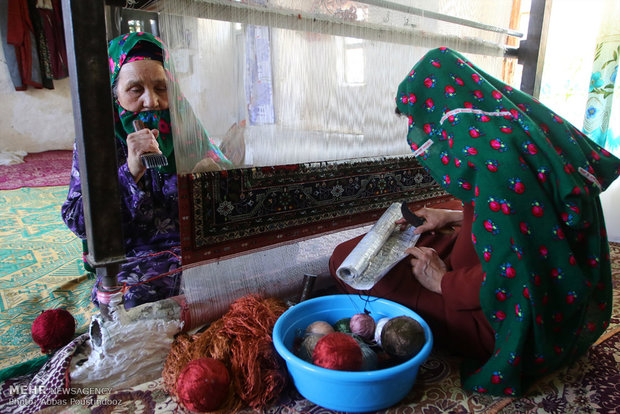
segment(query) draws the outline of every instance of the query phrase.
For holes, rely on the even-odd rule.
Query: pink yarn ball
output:
[[[181,372],[177,380],[176,387],[177,395],[181,403],[188,409],[194,412],[201,412],[217,410],[227,398],[230,384],[230,378],[228,370],[224,364],[216,359],[205,357],[190,361]]]
[[[359,313],[352,316],[350,322],[350,329],[353,334],[356,334],[366,340],[372,340],[374,336],[375,328],[375,322],[373,318],[369,315],[365,313]]]
[[[313,363],[318,366],[329,369],[347,371],[359,371],[362,365],[362,351],[356,340],[351,336],[344,333],[334,332],[322,337],[317,343],[314,349],[313,356]]]
[[[31,335],[35,343],[40,346],[42,353],[50,353],[68,344],[73,338],[76,328],[76,322],[73,316],[67,311],[63,309],[50,309],[42,312],[34,321],[31,328]]]

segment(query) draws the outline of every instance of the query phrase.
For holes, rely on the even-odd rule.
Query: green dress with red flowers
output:
[[[620,174],[620,161],[537,100],[483,72],[462,55],[445,47],[430,51],[417,63],[399,86],[396,98],[397,108],[409,118],[408,142],[420,162],[449,193],[474,206],[474,218],[471,237],[483,268],[484,280],[480,289],[480,304],[495,333],[494,355],[481,365],[472,361],[463,369],[462,380],[465,389],[497,395],[521,395],[535,379],[575,360],[588,349],[608,326],[612,305],[611,267],[604,220],[598,195]]]

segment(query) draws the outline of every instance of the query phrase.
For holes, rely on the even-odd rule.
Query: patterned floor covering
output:
[[[620,243],[611,244],[614,282],[614,314],[609,328],[596,344],[583,357],[570,367],[558,371],[538,381],[524,397],[515,399],[467,393],[460,388],[459,371],[459,359],[435,353],[421,367],[416,384],[407,396],[396,406],[377,412],[377,414],[425,414],[446,413],[525,414],[544,413],[567,414],[602,413],[617,413],[620,406]],[[82,413],[86,412],[101,413],[188,413],[165,392],[161,379],[103,395],[90,395],[72,405],[45,408],[41,413]],[[282,395],[279,404],[266,410],[264,414],[325,414],[334,412],[313,404],[297,393],[293,385]],[[254,411],[242,412],[248,414]]]
[[[72,160],[72,151],[62,150],[55,150],[28,154],[24,159],[24,163],[6,166],[0,166],[0,190],[10,190],[25,187],[39,187],[69,185]]]
[[[94,309],[88,300],[93,281],[86,276],[81,263],[81,244],[65,227],[60,218],[60,206],[66,195],[67,187],[29,188],[0,192],[0,324],[0,370],[41,356],[39,349],[30,338],[30,326],[35,317],[44,309],[65,307],[77,318],[79,328],[83,333]],[[611,243],[614,283],[614,313],[610,326],[597,345],[571,367],[559,371],[539,381],[525,397],[517,399],[499,398],[467,393],[460,388],[459,359],[435,353],[421,367],[416,385],[399,405],[379,412],[380,414],[453,413],[614,413],[620,406],[620,243]],[[161,379],[128,389],[119,390],[109,394],[89,397],[73,405],[46,408],[43,412],[81,413],[86,412],[104,413],[129,412],[153,413],[186,412],[164,391]],[[278,404],[265,411],[271,414],[323,414],[332,412],[305,400],[291,385]]]
[[[68,186],[39,188],[21,188],[16,190],[0,191],[0,310],[0,377],[3,370],[42,356],[40,348],[32,341],[30,331],[33,320],[45,309],[64,308],[73,314],[77,321],[78,329],[84,332],[94,308],[90,302],[90,292],[93,282],[84,270],[81,258],[82,249],[80,240],[67,229],[60,216],[60,207],[67,194]]]

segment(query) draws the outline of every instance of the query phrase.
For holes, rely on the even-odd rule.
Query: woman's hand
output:
[[[129,170],[133,177],[135,182],[138,182],[145,172],[146,168],[142,162],[140,156],[146,153],[161,153],[159,146],[156,140],[159,134],[158,129],[151,129],[145,128],[128,135],[127,138],[128,153],[127,162]]]
[[[437,209],[424,207],[414,212],[415,215],[424,219],[424,223],[419,226],[415,229],[414,234],[420,234],[429,231],[441,229],[451,225],[462,223],[463,215],[462,211],[457,210]]]
[[[441,281],[447,270],[447,266],[439,256],[437,252],[433,249],[428,247],[417,247],[414,246],[404,251],[414,257],[410,260],[412,267],[412,273],[422,286],[431,291],[440,294],[442,293],[441,286]]]

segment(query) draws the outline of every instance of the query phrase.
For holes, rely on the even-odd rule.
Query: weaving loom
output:
[[[83,192],[90,261],[104,278],[104,287],[115,287],[115,273],[123,259],[117,184],[106,179],[116,170],[110,108],[106,40],[117,35],[114,17],[129,9],[156,17],[155,33],[170,47],[171,59],[164,63],[181,85],[181,90],[169,89],[179,187],[179,203],[185,296],[193,327],[212,320],[234,299],[250,291],[289,297],[297,288],[303,274],[321,272],[333,247],[378,218],[392,203],[406,201],[414,207],[452,200],[416,161],[405,141],[406,125],[394,115],[394,91],[401,77],[431,47],[448,46],[467,54],[476,54],[476,61],[490,73],[511,82],[517,56],[524,65],[521,90],[535,92],[542,21],[531,20],[528,38],[519,48],[511,47],[522,34],[495,26],[509,27],[512,2],[480,1],[477,7],[458,5],[459,1],[444,1],[434,10],[420,10],[421,1],[268,0],[228,1],[167,0],[119,3],[101,1],[85,6],[80,1],[63,0],[70,59],[78,149],[86,188]],[[185,108],[174,104],[184,95],[216,142],[236,155],[236,169],[200,172],[199,163],[203,156],[199,143],[192,141],[194,125],[185,122]],[[294,263],[275,270],[272,263],[296,256]],[[545,1],[533,1],[535,8],[544,9]],[[315,238],[331,236],[323,243]]]

